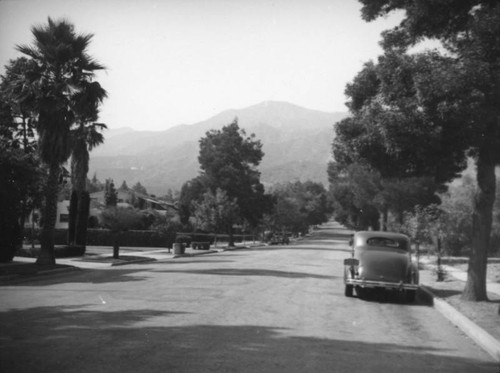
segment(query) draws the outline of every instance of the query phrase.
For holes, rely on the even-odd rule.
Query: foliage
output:
[[[97,174],[96,176],[95,172],[91,180],[87,179],[87,189],[90,194],[101,191],[105,190],[105,184],[104,184],[100,181],[97,178]]]
[[[486,260],[492,225],[492,212],[495,199],[495,165],[500,164],[500,121],[500,92],[497,88],[500,84],[500,3],[496,1],[482,0],[454,2],[452,7],[446,2],[428,1],[406,2],[394,0],[361,0],[363,17],[369,21],[395,10],[406,12],[400,25],[385,32],[382,44],[388,59],[395,54],[401,55],[424,38],[432,38],[440,41],[447,52],[446,56],[437,53],[415,56],[404,55],[404,59],[413,60],[415,65],[412,89],[405,92],[398,89],[398,82],[409,80],[404,69],[393,70],[392,80],[385,93],[381,85],[384,98],[399,97],[403,99],[407,97],[418,104],[408,111],[406,117],[423,117],[428,127],[431,141],[423,142],[426,151],[437,136],[448,139],[443,149],[430,147],[430,151],[437,150],[436,165],[442,165],[441,170],[447,171],[464,164],[466,149],[475,159],[477,170],[477,188],[473,200],[472,243],[467,282],[463,294],[464,300],[487,300],[486,285]]]
[[[255,140],[255,134],[247,137],[245,131],[239,128],[236,118],[232,123],[219,130],[214,130],[207,132],[205,137],[200,140],[200,152],[198,158],[202,174],[209,189],[214,193],[219,188],[225,192],[229,199],[235,199],[239,207],[241,216],[251,227],[255,227],[262,218],[264,212],[272,207],[270,197],[264,193],[264,188],[260,181],[260,174],[257,169],[263,156],[261,141]]]
[[[147,195],[148,194],[146,188],[139,182],[137,182],[137,183],[133,185],[131,189],[135,192],[143,195]]]
[[[130,190],[129,189],[129,188],[125,180],[124,179],[120,187],[119,186],[119,190],[126,191]]]
[[[185,183],[182,187],[180,192],[179,201],[178,208],[179,206],[179,214],[181,223],[188,228],[189,223],[189,219],[194,213],[194,207],[193,202],[198,202],[202,199],[204,194],[208,190],[208,186],[207,181],[205,176],[199,176]]]
[[[383,210],[383,204],[381,199],[382,185],[380,174],[371,170],[367,167],[356,163],[349,165],[343,170],[338,163],[329,163],[328,172],[330,183],[330,195],[336,220],[352,229],[368,229],[368,227],[375,229],[379,229],[379,210]]]
[[[203,231],[210,232],[229,232],[232,224],[238,223],[238,221],[240,214],[239,207],[236,200],[228,197],[226,192],[219,188],[217,188],[215,194],[208,190],[203,196],[203,199],[199,202],[193,200],[193,207],[194,213],[191,219],[194,227]]]
[[[89,151],[105,141],[101,131],[107,127],[103,124],[99,123],[89,123],[88,121],[97,119],[97,108],[98,104],[105,96],[105,92],[99,87],[98,92],[91,94],[84,91],[84,96],[78,98],[79,104],[77,114],[78,126],[71,131],[71,140],[73,144],[71,159],[71,177],[72,191],[77,196],[71,199],[70,208],[70,217],[68,233],[68,243],[85,246],[86,242],[86,234],[90,203],[89,194],[87,191],[87,176],[89,168]]]
[[[106,180],[105,191],[105,203],[106,207],[116,207],[118,201],[117,192],[115,188],[114,183],[112,179],[108,179]]]
[[[35,151],[36,145],[36,139],[34,135],[34,131],[36,120],[34,101],[34,89],[28,85],[24,84],[26,77],[33,73],[36,66],[33,61],[23,57],[14,60],[10,60],[8,65],[5,66],[5,74],[1,78],[0,90],[2,105],[1,132],[4,139],[9,138],[13,147],[22,148],[27,152],[31,152]]]
[[[274,208],[272,213],[266,215],[266,220],[268,228],[273,231],[287,231],[295,234],[307,232],[310,226],[320,224],[327,221],[331,210],[328,200],[327,193],[322,184],[309,181],[305,182],[296,181],[285,184],[277,185],[272,189],[271,194],[274,200]]]
[[[182,225],[178,214],[169,209],[168,208],[165,214],[161,214],[157,212],[154,212],[154,219],[150,227],[150,229],[158,232],[162,234],[174,234],[182,229]]]
[[[22,228],[20,224],[22,216],[25,210],[23,204],[30,196],[35,199],[40,193],[39,187],[43,182],[43,171],[40,169],[38,161],[32,154],[27,154],[23,151],[19,149],[13,148],[4,141],[0,141],[0,177],[0,205],[3,207],[0,215],[0,262],[7,262],[11,261],[17,248],[19,248],[22,242]]]
[[[113,231],[142,230],[149,229],[155,218],[148,213],[144,213],[136,209],[112,206],[102,211],[101,216],[102,220],[102,224],[104,227]]]

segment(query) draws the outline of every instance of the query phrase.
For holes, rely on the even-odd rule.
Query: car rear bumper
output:
[[[348,285],[359,286],[363,288],[382,288],[400,290],[418,290],[419,285],[415,284],[410,284],[399,282],[399,283],[379,281],[371,281],[359,279],[345,279],[345,284]]]

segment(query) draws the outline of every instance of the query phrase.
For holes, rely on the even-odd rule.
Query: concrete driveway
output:
[[[13,285],[0,285],[0,372],[349,372],[498,372],[498,367],[491,358],[431,307],[422,303],[406,304],[397,297],[367,300],[343,297],[342,260],[347,257],[347,232],[334,225],[323,227],[307,239],[287,246],[271,246],[116,267],[79,270]]]

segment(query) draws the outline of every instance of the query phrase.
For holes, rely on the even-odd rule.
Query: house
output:
[[[177,212],[177,207],[173,204],[158,200],[149,196],[140,194],[130,190],[118,190],[117,193],[118,200],[117,207],[136,207],[142,210],[149,209],[153,209],[162,214],[166,214],[167,210]],[[89,219],[93,217],[98,222],[100,214],[105,207],[105,191],[101,191],[90,194],[90,210]],[[59,200],[57,206],[57,215],[55,229],[68,229],[69,223],[69,214],[70,200]],[[38,210],[34,210],[27,218],[25,222],[25,227],[30,228],[39,228],[39,218],[40,214]]]
[[[141,210],[149,209],[153,209],[161,213],[162,211],[173,210],[177,211],[177,207],[173,204],[158,200],[147,195],[130,190],[123,190],[119,189],[117,192],[117,207],[135,207]],[[104,208],[106,204],[105,199],[106,191],[101,191],[90,194],[91,208]]]
[[[62,200],[57,202],[57,213],[55,227],[57,229],[67,229],[69,224],[69,212],[70,200]],[[40,228],[39,222],[40,214],[40,210],[33,210],[28,216],[25,221],[24,227],[29,228]]]

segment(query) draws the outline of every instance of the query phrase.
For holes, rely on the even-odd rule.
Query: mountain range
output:
[[[331,144],[334,136],[333,125],[338,121],[346,117],[348,113],[336,112],[331,113],[307,109],[296,105],[284,102],[268,101],[238,110],[226,110],[204,121],[189,125],[179,125],[163,131],[143,131],[126,128],[112,129],[105,133],[105,143],[92,151],[90,155],[89,176],[95,175],[102,181],[111,177],[118,187],[125,180],[130,187],[139,181],[151,194],[162,195],[170,189],[178,191],[185,182],[197,176],[200,170],[197,158],[199,153],[199,141],[210,129],[219,130],[237,118],[240,129],[245,130],[247,135],[254,134],[262,143],[264,156],[258,168],[261,173],[261,180],[265,186],[296,180],[327,183],[327,164],[331,158]]]

